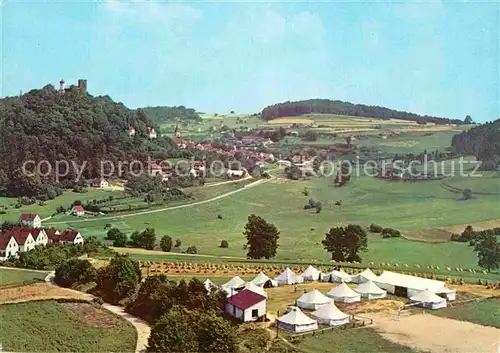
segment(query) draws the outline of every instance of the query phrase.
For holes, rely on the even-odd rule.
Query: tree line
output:
[[[315,113],[344,115],[364,117],[378,119],[387,120],[392,118],[413,121],[421,123],[452,124],[463,124],[464,121],[457,119],[453,119],[424,115],[420,115],[410,112],[400,111],[378,106],[372,106],[361,104],[355,104],[338,100],[320,99],[309,99],[311,100],[289,101],[269,106],[263,109],[261,115],[264,120],[270,120],[281,117],[294,116]]]
[[[176,118],[178,118],[183,121],[187,120],[194,121],[201,121],[201,118],[198,114],[195,109],[191,108],[187,108],[183,106],[175,106],[171,107],[165,106],[158,106],[154,107],[149,107],[141,108],[149,119],[156,124],[160,124],[170,122]]]

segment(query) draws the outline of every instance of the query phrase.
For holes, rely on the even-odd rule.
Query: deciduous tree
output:
[[[247,225],[246,223],[243,234],[246,236],[247,242],[247,257],[255,259],[265,258],[268,259],[274,257],[276,254],[278,246],[278,241],[280,232],[278,230],[273,224],[266,221],[261,217],[260,217],[253,214],[248,217]]]
[[[366,251],[367,247],[367,234],[364,228],[358,225],[349,224],[347,227],[335,227],[330,229],[328,233],[326,233],[325,238],[322,242],[323,248],[332,254],[332,260],[339,261],[361,261],[359,254],[360,251]]]

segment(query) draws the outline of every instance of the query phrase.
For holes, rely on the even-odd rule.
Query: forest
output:
[[[264,120],[270,120],[281,117],[287,117],[313,113],[330,114],[365,117],[377,119],[387,120],[392,118],[413,121],[421,123],[452,124],[463,124],[465,121],[458,119],[451,119],[424,115],[424,116],[408,112],[393,110],[388,108],[377,106],[372,106],[360,104],[354,104],[338,100],[320,99],[304,100],[291,102],[289,101],[269,106],[263,109],[261,115]]]
[[[453,136],[451,143],[452,148],[457,154],[474,155],[478,160],[482,161],[481,170],[496,170],[500,165],[500,119],[497,120],[472,128],[457,135]]]
[[[179,157],[182,153],[169,138],[163,137],[153,140],[148,139],[147,127],[159,128],[147,116],[143,110],[130,110],[122,104],[114,102],[109,96],[94,97],[75,88],[61,94],[51,84],[40,89],[35,89],[21,96],[0,99],[0,196],[19,196],[53,198],[59,194],[59,189],[72,188],[76,185],[76,172],[72,167],[67,170],[63,166],[59,173],[61,177],[58,181],[54,172],[48,174],[48,164],[54,169],[56,161],[64,161],[85,167],[83,174],[84,178],[99,177],[102,161],[106,160],[116,166],[120,162],[140,161],[146,163],[149,157],[156,159],[163,159],[169,157]],[[34,161],[30,167],[43,161],[47,161],[35,176],[28,176],[22,169],[24,161]],[[135,136],[129,136],[129,126],[134,126],[137,132]]]
[[[153,122],[157,124],[160,124],[172,121],[173,119],[178,118],[181,120],[199,121],[202,118],[196,113],[195,109],[187,108],[183,106],[174,107],[160,106],[155,107],[146,107],[142,109],[147,117]]]

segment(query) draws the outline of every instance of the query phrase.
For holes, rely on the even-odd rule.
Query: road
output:
[[[56,222],[49,222],[44,224],[48,226],[59,224],[64,224],[69,222],[72,224],[76,223],[80,223],[92,221],[96,219],[101,220],[108,220],[124,218],[138,216],[148,214],[163,212],[185,208],[196,206],[216,201],[235,194],[264,183],[271,181],[274,177],[272,176],[268,179],[261,179],[247,185],[242,188],[228,192],[218,196],[205,200],[177,206],[168,207],[128,214],[116,216],[109,216],[96,218],[92,218],[77,220],[66,221]]]

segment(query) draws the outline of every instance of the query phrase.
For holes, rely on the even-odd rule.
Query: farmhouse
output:
[[[19,219],[19,223],[26,226],[36,228],[40,228],[41,226],[41,218],[36,214],[26,214],[22,213]]]
[[[20,232],[29,233],[31,234],[35,242],[35,246],[42,245],[47,245],[48,243],[48,238],[46,233],[44,229],[42,228],[19,227],[18,227],[15,227],[10,230]]]
[[[449,300],[455,300],[456,291],[448,288],[445,282],[397,273],[389,271],[385,271],[374,281],[379,287],[384,289],[388,292],[399,296],[412,297],[424,290],[428,290],[433,293],[441,296]]]
[[[82,205],[74,205],[70,213],[73,215],[80,216],[84,216],[85,212],[85,211]]]
[[[24,252],[29,251],[35,248],[36,244],[35,240],[32,235],[29,229],[18,228],[14,229],[14,228],[5,232],[6,236],[14,238],[19,247],[19,252]]]
[[[44,230],[48,240],[48,244],[58,243],[59,241],[59,237],[58,237],[60,234],[59,230],[58,230],[54,228],[45,228]]]
[[[229,297],[225,306],[225,312],[234,317],[244,322],[255,321],[262,317],[265,317],[266,311],[267,298],[264,296],[247,289],[245,289]]]
[[[94,187],[103,188],[107,188],[109,185],[105,178],[100,177],[102,178],[96,178],[92,180],[92,186]]]
[[[10,234],[4,233],[0,233],[0,260],[5,260],[9,258],[9,257],[16,256],[19,251],[19,246],[14,237]]]
[[[83,244],[84,242],[82,235],[77,231],[71,230],[65,230],[57,236],[58,238],[58,243],[61,244],[75,244],[73,245]]]

